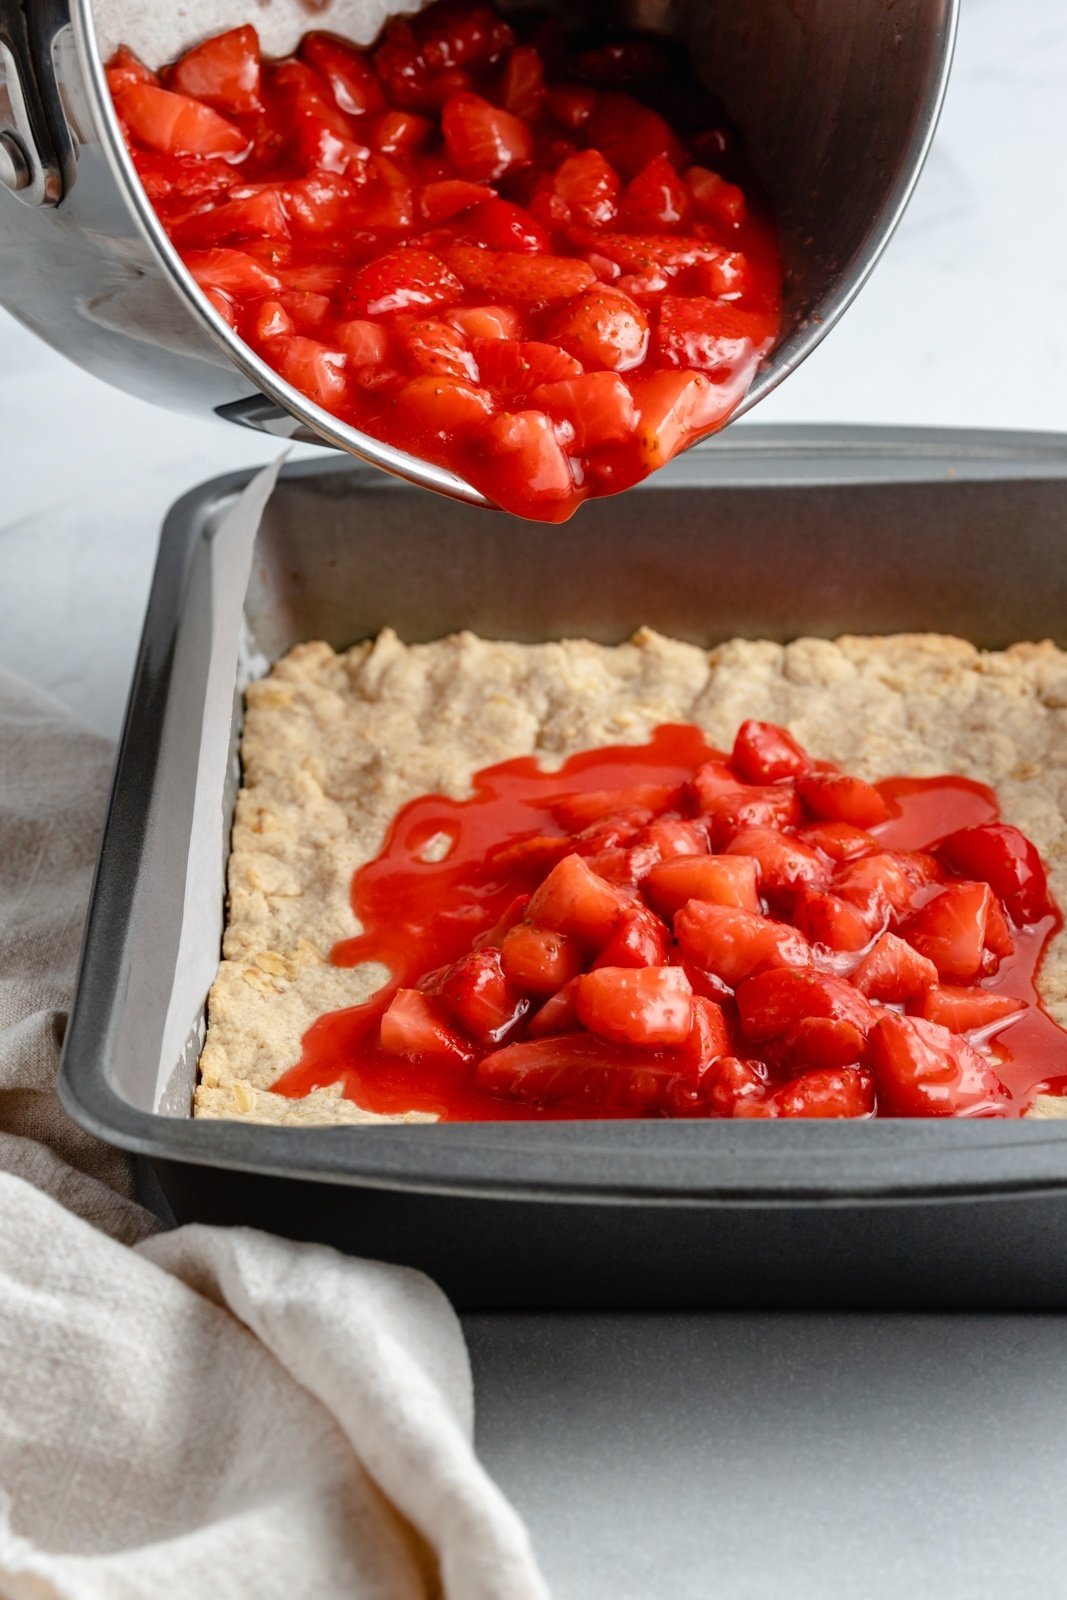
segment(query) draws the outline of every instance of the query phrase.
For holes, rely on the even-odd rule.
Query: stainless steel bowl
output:
[[[202,413],[211,411],[265,431],[336,446],[393,473],[458,499],[485,504],[482,496],[457,477],[340,422],[287,384],[233,333],[202,296],[155,216],[128,157],[106,85],[103,61],[123,39],[155,62],[171,58],[201,36],[250,20],[272,54],[291,49],[308,23],[310,7],[297,0],[188,0],[180,7],[151,7],[130,0],[0,0],[0,302],[54,347],[107,381],[158,403]],[[779,218],[787,277],[785,335],[764,365],[738,414],[751,408],[801,362],[832,327],[868,277],[907,203],[932,137],[948,74],[959,0],[615,0],[613,16],[682,39],[701,78],[720,96],[741,128]],[[387,11],[416,8],[418,0],[330,0],[314,8],[315,23],[366,41]],[[603,0],[587,0],[588,10],[603,15]]]

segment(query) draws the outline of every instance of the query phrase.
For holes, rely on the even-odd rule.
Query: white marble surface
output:
[[[710,1594],[766,1600],[894,1600],[898,1597],[1051,1600],[1067,1593],[1067,1528],[1057,1510],[1067,1486],[1063,1324],[1060,1318],[618,1318],[480,1318],[471,1323],[485,1455],[529,1517],[559,1600],[702,1600]],[[912,208],[874,279],[827,343],[756,414],[757,421],[825,420],[1067,429],[1067,215],[1062,202],[1067,156],[1067,8],[1062,0],[965,0],[959,52],[942,128]],[[118,730],[162,513],[183,489],[215,473],[270,458],[277,445],[218,423],[162,414],[77,372],[0,313],[0,662],[48,688],[101,730]]]

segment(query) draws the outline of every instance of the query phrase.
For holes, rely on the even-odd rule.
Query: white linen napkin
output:
[[[109,744],[79,727],[49,698],[0,673],[0,1595],[13,1600],[431,1600],[547,1600],[523,1524],[475,1459],[470,1369],[459,1323],[441,1291],[419,1273],[248,1230],[190,1226],[168,1233],[134,1199],[127,1160],[76,1128],[57,1103],[54,1081],[112,755]]]

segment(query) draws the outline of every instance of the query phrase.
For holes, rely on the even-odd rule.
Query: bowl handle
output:
[[[34,207],[59,205],[68,182],[61,163],[55,127],[67,132],[60,108],[52,64],[52,43],[68,20],[56,14],[60,8],[47,0],[38,0],[26,10],[17,0],[0,0],[0,84],[5,92],[0,97],[0,183],[26,205]],[[58,120],[53,126],[45,106],[49,103]]]

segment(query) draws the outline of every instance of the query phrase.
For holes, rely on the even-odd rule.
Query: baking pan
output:
[[[158,1204],[179,1219],[249,1224],[428,1269],[463,1307],[854,1306],[1067,1307],[1067,1124],[984,1121],[527,1123],[310,1129],[193,1120],[189,1113],[206,996],[221,945],[223,872],[235,785],[241,685],[294,643],[320,637],[341,648],[390,624],[411,641],[462,628],[523,641],[573,635],[618,642],[641,623],[705,645],[727,637],[927,630],[956,632],[986,647],[1047,636],[1067,645],[1067,441],[1043,435],[748,426],[686,455],[636,492],[588,505],[566,526],[537,526],[434,498],[346,460],[286,467],[251,539],[234,536],[235,522],[254,526],[267,489],[249,473],[224,477],[185,496],[166,521],[120,751],[61,1072],[63,1103],[83,1126],[136,1154]]]

